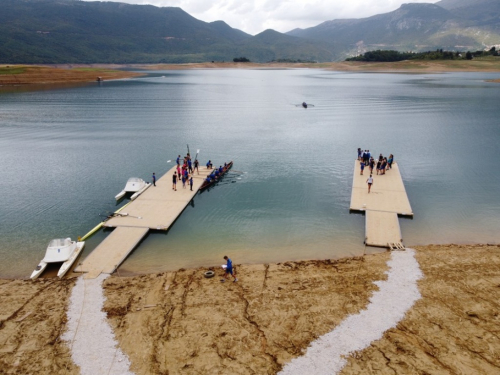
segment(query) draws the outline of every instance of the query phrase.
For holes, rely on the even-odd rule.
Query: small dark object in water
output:
[[[306,102],[303,102],[302,105],[304,108],[307,108],[308,106]]]

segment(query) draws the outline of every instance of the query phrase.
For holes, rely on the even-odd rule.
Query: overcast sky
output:
[[[219,20],[223,20],[231,26],[253,35],[257,34],[267,29],[273,29],[280,32],[286,32],[296,28],[305,28],[315,26],[324,21],[336,19],[355,18],[362,18],[395,10],[403,3],[436,3],[438,0],[111,0],[118,2],[136,4],[149,4],[161,7],[171,6],[179,7],[197,19],[208,22]]]

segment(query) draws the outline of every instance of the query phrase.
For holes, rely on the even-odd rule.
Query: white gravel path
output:
[[[313,374],[317,375],[338,373],[347,363],[347,357],[352,353],[366,348],[374,341],[382,338],[385,331],[396,326],[398,322],[404,318],[405,314],[421,296],[416,283],[423,275],[414,256],[415,252],[412,248],[404,251],[393,251],[387,264],[391,268],[386,272],[389,278],[385,281],[378,281],[374,283],[380,288],[372,296],[366,310],[362,310],[359,314],[348,316],[338,327],[311,343],[307,350],[306,354],[287,363],[279,374],[288,375],[295,375]]]
[[[67,313],[68,321],[68,330],[62,337],[71,349],[72,357],[75,364],[79,366],[82,375],[114,374],[119,375],[134,374],[129,370],[130,364],[129,359],[118,347],[114,334],[106,319],[106,315],[102,310],[105,299],[102,288],[102,282],[110,275],[102,274],[96,279],[83,280],[83,277],[79,277],[72,291],[69,308]]]

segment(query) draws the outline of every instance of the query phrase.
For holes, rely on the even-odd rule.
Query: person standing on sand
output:
[[[181,165],[180,164],[180,157],[181,157],[179,154],[176,160],[177,166]]]
[[[368,193],[370,193],[371,187],[373,183],[373,178],[371,174],[370,173],[370,177],[367,179],[366,183],[367,181],[368,187]]]
[[[172,189],[176,191],[177,176],[176,172],[174,172],[173,177],[172,183],[173,181]]]
[[[364,167],[365,169],[365,164],[362,162],[360,162],[360,175],[363,175]]]
[[[225,272],[224,279],[221,279],[221,282],[225,282],[225,281],[228,277],[229,273],[232,277],[233,275],[234,281],[232,282],[237,282],[238,280],[234,274],[233,273],[233,268],[231,259],[227,256],[223,256],[226,261],[226,267]]]
[[[193,191],[193,178],[191,175],[189,179],[190,190]]]
[[[156,183],[156,177],[154,171],[152,175],[152,180],[153,186],[157,187],[156,186],[155,181]]]

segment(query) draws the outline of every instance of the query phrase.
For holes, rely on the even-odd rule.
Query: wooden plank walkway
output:
[[[360,175],[360,162],[356,160],[354,167],[353,181],[350,208],[350,210],[364,211],[369,210],[393,212],[405,216],[413,216],[413,214],[400,173],[398,164],[394,162],[392,170],[386,171],[385,175],[376,175],[376,172],[372,174],[374,181],[369,195],[366,181],[370,175],[368,167],[366,167],[363,175]]]
[[[182,189],[182,182],[177,182],[177,191],[172,190],[172,175],[176,169],[176,165],[156,182],[156,187],[152,186],[132,202],[118,215],[105,222],[103,226],[116,228],[103,242],[93,250],[75,270],[75,272],[86,272],[85,278],[96,278],[101,273],[113,273],[147,233],[150,229],[159,230],[166,230],[171,226],[197,193],[207,175],[212,171],[201,167],[199,174],[193,174],[193,190],[191,191],[187,183],[186,189]]]
[[[129,214],[126,216],[117,216],[107,221],[103,226],[110,227],[144,227],[157,230],[165,230],[169,228],[197,193],[207,175],[212,171],[204,167],[200,168],[200,175],[195,174],[193,180],[193,190],[191,192],[187,183],[186,189],[182,189],[182,182],[177,182],[177,191],[172,190],[172,176],[177,167],[175,166],[170,170],[156,182],[156,187],[152,186],[131,203],[121,214]]]
[[[367,210],[365,214],[365,243],[367,246],[382,247],[388,247],[388,243],[401,243],[403,242],[397,214],[389,212]]]
[[[116,229],[104,239],[102,243],[91,253],[85,259],[75,270],[75,272],[82,272],[86,273],[84,277],[91,279],[98,277],[101,273],[105,273],[109,274],[113,273],[148,232],[149,228],[140,228],[122,227]]]
[[[372,174],[374,181],[369,194],[366,181],[370,175],[369,168],[365,167],[363,175],[360,175],[360,162],[356,160],[354,165],[353,180],[350,207],[350,211],[361,211],[365,212],[365,244],[368,246],[385,247],[390,248],[389,244],[402,244],[403,243],[399,222],[398,215],[407,216],[414,216],[411,207],[401,176],[398,164],[394,162],[391,170],[386,170],[385,175],[377,175],[375,170]]]

